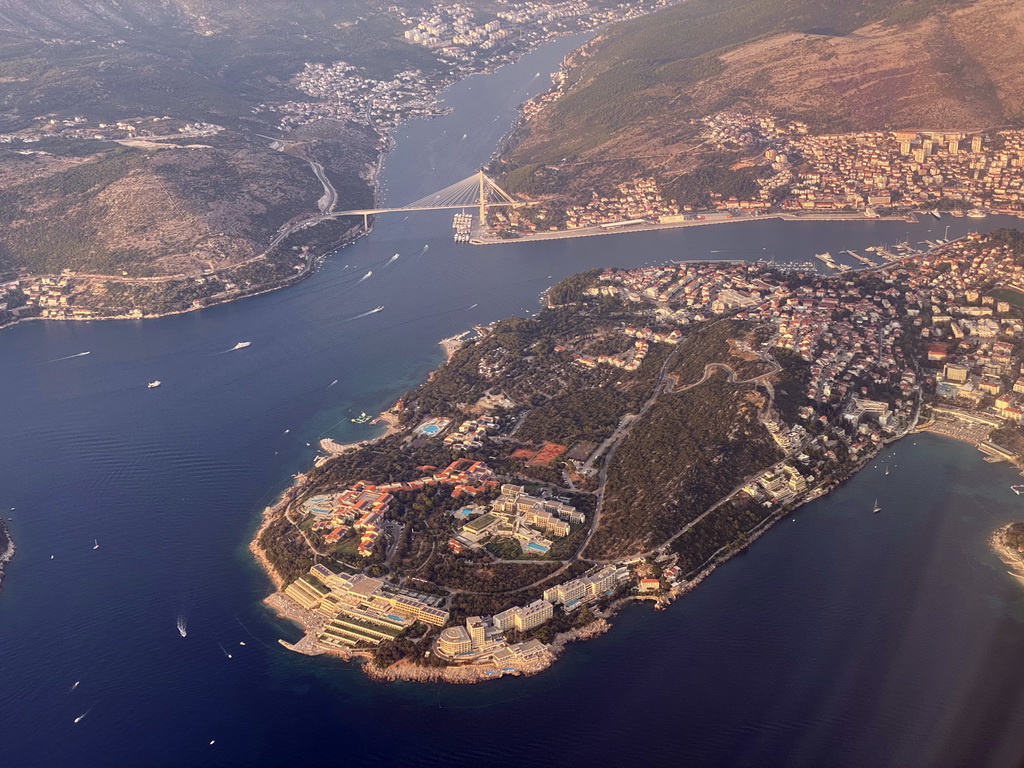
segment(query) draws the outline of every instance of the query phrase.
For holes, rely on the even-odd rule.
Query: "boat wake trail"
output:
[[[400,254],[396,253],[386,262],[385,266],[389,265],[396,261],[400,256]]]
[[[373,309],[354,316],[349,318],[342,322],[347,322],[352,321],[363,318],[376,313],[383,311],[383,306],[379,306]],[[336,381],[333,383],[337,383]]]
[[[219,355],[228,354],[228,353],[247,348],[253,343],[250,341],[244,341],[242,342],[238,342],[235,346],[231,348],[215,354]]]
[[[358,280],[357,280],[355,284],[357,284],[361,283],[366,280],[373,275],[373,270],[369,270],[365,275]]]
[[[427,252],[429,248],[429,244],[425,244],[421,250],[417,255],[417,260],[418,260]]]
[[[73,722],[76,724],[82,720],[91,712],[95,705],[93,705],[84,713],[75,718]]]
[[[46,362],[50,363],[72,359],[82,357],[92,353],[89,351],[85,351],[83,352],[63,357],[48,361]]]

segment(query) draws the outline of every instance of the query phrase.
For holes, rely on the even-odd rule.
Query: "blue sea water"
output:
[[[930,238],[1015,222],[996,219],[857,223],[763,223],[476,248],[454,245],[445,214],[396,214],[297,287],[197,313],[147,322],[26,324],[0,333],[0,505],[19,547],[0,598],[0,767],[69,766],[403,765],[1017,766],[1024,760],[1024,592],[986,546],[987,537],[1001,522],[1024,519],[1024,501],[1007,490],[1016,473],[984,462],[972,447],[928,435],[903,440],[851,482],[788,518],[665,613],[638,606],[622,612],[610,634],[574,647],[545,675],[467,687],[372,683],[350,664],[289,654],[275,640],[296,637],[295,627],[275,620],[259,603],[270,587],[246,550],[260,510],[312,461],[318,438],[359,439],[375,432],[349,419],[385,407],[441,361],[438,339],[505,316],[535,312],[540,291],[567,274],[594,266],[626,266],[711,256],[807,260],[815,252]],[[538,89],[574,41],[562,40],[493,75],[474,77],[449,89],[453,115],[405,125],[385,166],[388,201],[402,204],[468,175],[485,161],[525,97]],[[356,318],[379,304],[385,311]]]

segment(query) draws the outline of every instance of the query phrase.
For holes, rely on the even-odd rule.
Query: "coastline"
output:
[[[4,520],[0,517],[0,535],[7,542],[4,550],[0,555],[0,592],[3,588],[4,574],[6,564],[10,562],[14,555],[16,548],[8,526]]]
[[[268,526],[286,514],[290,505],[306,486],[308,479],[305,474],[297,474],[293,483],[274,504],[264,509],[260,524],[250,544],[250,550],[268,575],[276,590],[262,601],[279,617],[291,621],[303,630],[304,636],[294,644],[281,639],[279,643],[287,649],[310,656],[329,655],[348,661],[361,661],[362,671],[371,679],[382,682],[399,681],[433,683],[470,684],[499,679],[505,675],[530,676],[543,672],[554,664],[571,643],[590,639],[610,631],[612,618],[625,606],[634,602],[654,602],[653,610],[664,610],[673,602],[694,590],[721,565],[743,552],[782,519],[793,514],[804,505],[823,497],[852,478],[874,460],[882,449],[915,432],[913,427],[876,446],[877,450],[850,468],[848,473],[825,486],[810,490],[804,497],[778,509],[744,534],[742,538],[729,542],[713,553],[687,577],[660,593],[623,595],[602,611],[594,611],[598,618],[582,627],[557,634],[542,654],[498,667],[493,663],[435,667],[415,664],[406,659],[385,668],[376,667],[369,651],[359,648],[352,649],[321,645],[310,630],[322,624],[322,618],[303,609],[283,592],[284,580],[271,563],[259,540]],[[388,411],[375,418],[388,422],[388,428],[378,437],[343,445],[327,439],[321,441],[321,447],[332,455],[378,441],[400,430],[397,417]],[[465,341],[468,331],[442,340],[448,362]],[[1024,584],[1024,562],[1022,560],[1020,581]],[[324,447],[325,442],[330,443],[335,450]]]
[[[294,275],[275,283],[260,287],[252,291],[230,295],[222,295],[200,306],[192,306],[167,312],[147,313],[140,316],[121,315],[57,318],[46,318],[37,316],[25,317],[16,317],[4,323],[0,323],[0,330],[14,327],[21,323],[34,322],[91,322],[152,320],[186,314],[269,293],[298,284],[313,274],[318,261],[334,252],[350,245],[363,236],[368,234],[372,229],[372,224],[370,228],[344,238],[335,245],[322,253],[311,253],[307,255],[305,267]],[[167,280],[186,279],[171,277]]]
[[[1011,569],[1008,573],[1016,579],[1021,587],[1024,587],[1024,554],[1011,547],[1004,538],[1015,523],[1007,523],[996,530],[989,538],[989,544],[1001,561]]]
[[[330,255],[350,245],[374,229],[371,222],[353,234],[348,234],[334,245],[320,252],[307,254],[305,267],[295,275],[249,292],[226,295],[199,306],[191,306],[167,312],[150,312],[140,316],[116,315],[59,318],[27,317],[16,316],[0,324],[0,331],[23,322],[36,321],[75,322],[141,320],[156,319],[184,314],[272,292],[299,283],[313,273],[318,262]],[[441,77],[437,82],[435,98],[439,101],[447,89],[461,81],[479,74],[488,74],[516,61],[545,45],[552,43],[563,37],[587,33],[596,35],[597,29],[553,34],[550,38],[535,41],[513,56],[494,62],[476,71],[460,71],[454,76]],[[385,130],[372,126],[380,139],[376,160],[370,164],[365,175],[361,177],[370,188],[375,206],[379,206],[383,198],[379,178],[386,160],[394,145],[394,133],[405,121],[401,120],[393,128]],[[334,218],[330,212],[317,214],[289,226],[286,232],[277,236],[262,256],[272,250],[289,234],[299,230],[314,227],[324,220]],[[16,279],[58,278],[63,275],[26,275]],[[107,278],[114,279],[118,276],[110,275],[94,278],[99,279]],[[170,276],[167,281],[187,278]]]
[[[526,233],[514,238],[502,238],[494,236],[479,236],[469,240],[472,245],[487,245],[567,239],[605,235],[668,230],[704,226],[775,220],[795,222],[820,222],[824,221],[863,222],[892,222],[907,221],[906,215],[886,217],[868,217],[861,214],[793,214],[781,212],[759,215],[735,215],[730,218],[719,218],[661,223],[648,223],[619,227],[609,227],[595,226],[576,229]]]
[[[288,506],[303,486],[305,481],[305,475],[300,474],[295,477],[294,483],[283,492],[275,503],[264,508],[258,525],[249,544],[249,550],[274,586],[275,594],[281,590],[284,585],[285,580],[271,562],[260,542],[261,537],[268,527],[277,519],[284,514]]]
[[[323,438],[318,443],[321,449],[331,457],[337,456],[348,451],[362,447],[384,439],[402,430],[397,415],[389,411],[384,411],[370,421],[371,425],[382,422],[387,425],[384,432],[374,437],[347,443],[339,443],[330,438]]]
[[[437,343],[444,349],[445,359],[446,363],[450,362],[455,355],[467,341],[471,331],[464,331],[441,340]]]

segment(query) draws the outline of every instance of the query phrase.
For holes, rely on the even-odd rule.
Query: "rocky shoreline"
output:
[[[1009,523],[994,531],[989,540],[989,545],[1003,562],[1011,569],[1008,573],[1014,577],[1024,587],[1024,553],[1015,547],[1011,546],[1005,537],[1014,526],[1014,523]]]
[[[36,317],[16,317],[0,324],[0,330],[16,326],[21,323],[37,321],[42,322],[52,321],[63,322],[96,322],[156,319],[181,315],[269,293],[295,285],[310,277],[316,270],[317,263],[328,254],[348,246],[372,230],[372,225],[369,230],[365,230],[344,238],[323,253],[308,255],[305,267],[294,275],[249,291],[221,297],[197,307],[191,306],[176,310],[165,312],[145,313],[141,316],[119,315],[95,316],[77,318],[73,317],[59,319]],[[375,176],[371,183],[376,185]],[[170,277],[169,281],[178,278]]]
[[[749,531],[743,540],[729,543],[713,554],[690,579],[673,586],[661,595],[628,595],[614,602],[593,621],[581,627],[556,635],[543,657],[517,662],[518,666],[499,668],[492,665],[475,665],[431,667],[410,663],[407,659],[382,669],[374,665],[368,652],[360,649],[328,648],[311,641],[308,635],[296,644],[280,641],[285,648],[308,655],[329,655],[348,661],[362,661],[361,669],[369,677],[377,681],[470,684],[499,679],[504,676],[531,676],[541,673],[553,665],[571,643],[588,640],[606,633],[613,627],[610,621],[619,610],[632,602],[653,601],[655,610],[664,610],[675,600],[691,592],[721,565],[744,551],[782,519],[794,513],[801,507],[824,496],[854,476],[877,456],[877,452],[857,466],[843,479],[810,493],[797,504],[778,510]],[[300,473],[277,502],[264,510],[261,522],[250,544],[250,550],[273,582],[276,590],[263,601],[279,616],[295,622],[304,628],[304,622],[292,615],[284,604],[292,602],[283,594],[284,580],[273,566],[259,543],[259,538],[268,526],[286,512],[287,506],[300,494],[306,483],[306,476]],[[1019,569],[1018,579],[1024,584],[1024,557],[1006,551],[1016,562],[1003,561]],[[1009,524],[993,535],[993,548],[997,546],[997,535],[1009,529]],[[364,442],[374,442],[391,433],[394,425],[390,424],[385,435]],[[888,441],[886,445],[905,437],[906,433]]]
[[[4,520],[0,519],[0,546],[4,546],[4,551],[0,553],[0,590],[2,592],[4,576],[4,569],[6,564],[10,562],[14,555],[16,547],[11,537],[9,529]]]
[[[292,485],[282,493],[278,501],[263,509],[260,522],[250,541],[249,549],[272,583],[276,591],[280,591],[285,585],[285,579],[277,570],[260,544],[260,539],[267,528],[286,511],[287,507],[302,488],[305,481],[305,475],[299,474]]]

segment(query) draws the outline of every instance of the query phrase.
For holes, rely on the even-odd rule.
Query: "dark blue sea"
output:
[[[246,550],[261,510],[312,462],[318,438],[354,439],[375,433],[349,418],[387,406],[442,361],[438,340],[479,323],[537,311],[539,292],[562,277],[589,267],[720,257],[807,261],[815,252],[938,237],[1011,223],[994,218],[895,223],[763,223],[478,248],[453,244],[447,213],[381,216],[372,235],[329,258],[317,274],[296,287],[201,312],[147,322],[29,323],[0,333],[0,505],[19,547],[0,598],[0,765],[4,768],[122,766],[516,766],[1020,766],[1024,760],[1024,592],[985,545],[990,532],[1004,521],[1024,519],[1024,499],[1008,491],[1017,476],[1009,467],[984,463],[973,447],[930,436],[906,439],[834,494],[800,510],[662,614],[640,606],[623,611],[610,634],[573,648],[542,676],[464,687],[372,683],[355,666],[288,653],[275,641],[296,638],[295,627],[274,620],[259,603],[271,587]],[[400,205],[466,176],[487,160],[524,98],[540,90],[574,41],[563,39],[492,75],[470,78],[447,92],[454,114],[405,126],[385,167],[388,201]],[[186,639],[175,628],[179,615],[188,623]],[[870,514],[876,496],[884,512]]]

